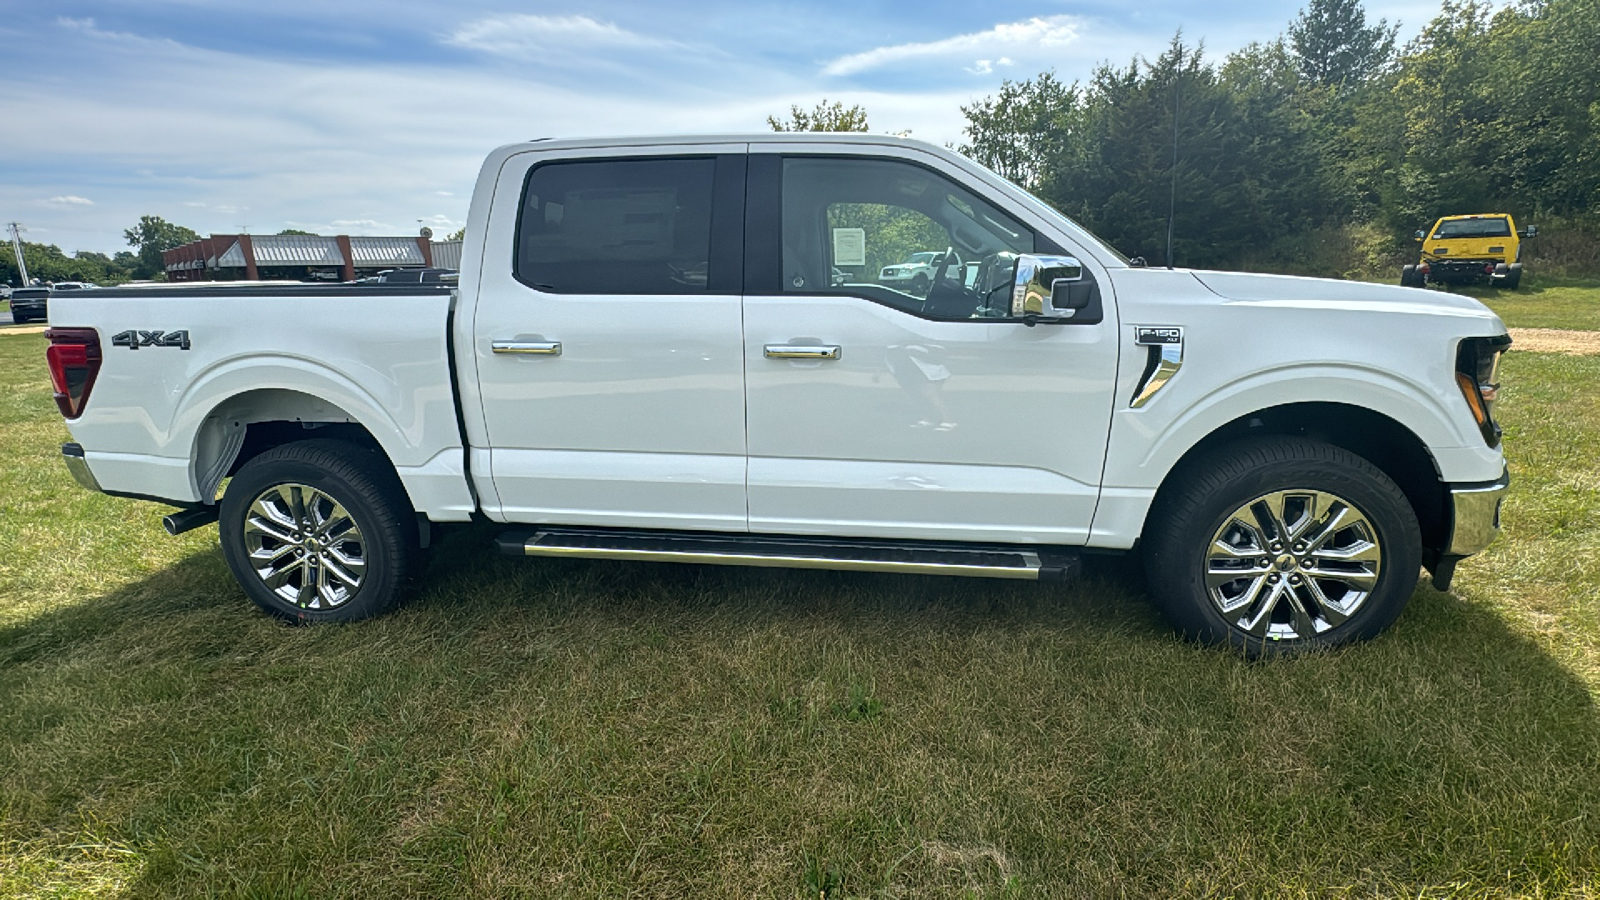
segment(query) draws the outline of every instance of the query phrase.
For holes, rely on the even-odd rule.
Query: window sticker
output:
[[[833,228],[832,232],[833,248],[833,264],[839,266],[864,266],[866,262],[865,239],[865,228]]]

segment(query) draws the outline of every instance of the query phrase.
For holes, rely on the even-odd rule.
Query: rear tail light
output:
[[[63,416],[73,420],[82,414],[102,363],[100,340],[96,330],[80,328],[50,328],[45,333],[50,343],[46,355],[56,402]]]
[[[1499,446],[1502,430],[1493,416],[1500,386],[1497,379],[1498,364],[1503,353],[1512,343],[1508,334],[1493,338],[1472,338],[1462,341],[1458,351],[1456,381],[1487,444],[1491,447]]]

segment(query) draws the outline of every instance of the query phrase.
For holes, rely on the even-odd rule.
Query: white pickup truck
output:
[[[459,284],[313,286],[209,283],[81,292],[52,298],[49,367],[74,442],[62,447],[67,466],[87,488],[181,506],[166,522],[174,533],[218,520],[223,553],[248,595],[269,612],[298,620],[341,622],[381,613],[398,601],[435,524],[480,519],[506,524],[505,553],[1046,579],[1072,575],[1086,551],[1142,551],[1152,597],[1182,633],[1261,655],[1373,636],[1398,616],[1426,565],[1444,588],[1457,561],[1494,539],[1507,478],[1494,411],[1496,362],[1510,341],[1499,318],[1471,298],[1366,283],[1139,267],[1041,202],[977,164],[936,146],[881,135],[767,135],[543,141],[504,147],[489,155],[473,192]],[[934,239],[947,247],[925,296],[831,277],[842,257],[902,258]]]

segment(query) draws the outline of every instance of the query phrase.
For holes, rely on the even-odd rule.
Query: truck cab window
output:
[[[710,261],[714,158],[679,159],[673,158],[567,162],[542,165],[533,169],[525,185],[517,237],[515,276],[520,282],[542,291],[571,294],[682,294],[706,292]]]
[[[1017,254],[1035,251],[1035,233],[991,205],[929,169],[892,159],[794,158],[784,160],[782,227],[783,289],[788,292],[853,294],[932,319],[992,318],[1008,314],[1011,273]]]

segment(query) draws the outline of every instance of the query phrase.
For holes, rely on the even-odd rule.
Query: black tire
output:
[[[219,509],[219,530],[224,557],[246,594],[265,611],[297,623],[350,622],[385,613],[398,604],[416,565],[418,537],[411,507],[395,474],[381,454],[338,440],[309,440],[276,447],[248,461],[230,481]],[[283,561],[259,569],[252,561],[252,550],[263,559],[273,553]],[[319,546],[314,532],[328,531]]]
[[[1402,270],[1400,281],[1400,286],[1413,287],[1422,287],[1422,282],[1421,277],[1417,274],[1417,265],[1405,265]]]
[[[1367,460],[1332,445],[1296,437],[1268,437],[1233,443],[1183,466],[1169,489],[1164,487],[1147,520],[1143,543],[1147,578],[1153,599],[1179,633],[1203,643],[1229,645],[1254,658],[1336,646],[1376,636],[1397,618],[1417,585],[1421,559],[1420,532],[1413,509],[1396,484]],[[1297,507],[1301,512],[1284,537],[1311,536],[1308,546],[1291,544],[1273,551],[1272,522],[1284,522]],[[1339,501],[1355,513],[1332,522],[1347,522],[1321,534],[1314,500],[1332,510]],[[1259,526],[1252,535],[1237,514],[1249,510]],[[1283,513],[1265,519],[1259,512],[1279,501]],[[1236,569],[1242,577],[1208,586],[1208,574],[1222,581]],[[1347,552],[1371,560],[1340,561]],[[1364,593],[1351,586],[1371,584]],[[1250,549],[1265,537],[1265,547]]]
[[[930,285],[930,279],[924,274],[918,274],[913,278],[910,286],[913,293],[917,295],[926,295]]]
[[[1518,263],[1512,263],[1509,267],[1508,274],[1504,281],[1503,287],[1508,290],[1516,290],[1519,286],[1522,273],[1522,264]]]

